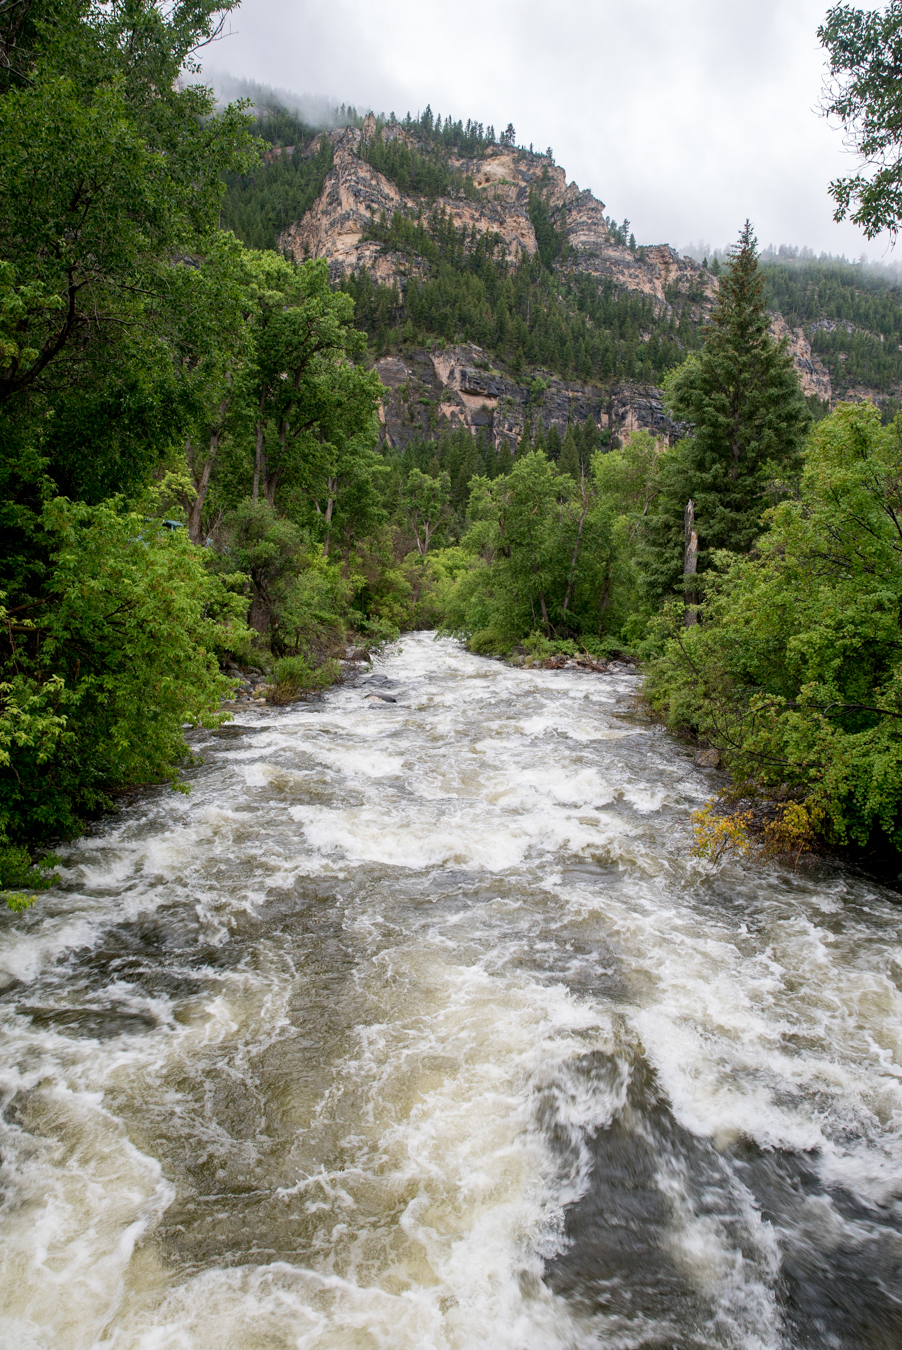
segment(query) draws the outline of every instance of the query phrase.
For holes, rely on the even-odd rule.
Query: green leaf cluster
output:
[[[184,725],[215,725],[224,718],[218,707],[230,685],[219,669],[218,653],[232,648],[244,635],[245,603],[211,574],[183,531],[170,531],[111,502],[93,506],[54,499],[45,506],[39,522],[52,562],[40,599],[4,609],[2,617],[8,643],[0,701],[0,834],[37,846],[77,830],[82,819],[108,804],[111,790],[162,779],[177,784],[179,767],[189,758],[183,734]]]
[[[884,428],[873,404],[844,405],[814,428],[798,493],[770,510],[755,556],[722,555],[710,579],[698,624],[685,629],[680,611],[671,612],[664,650],[650,669],[649,694],[673,726],[687,726],[721,748],[736,776],[764,792],[796,795],[836,843],[902,843],[902,420]]]

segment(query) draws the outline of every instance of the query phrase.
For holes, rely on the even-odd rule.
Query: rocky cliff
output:
[[[823,363],[812,350],[803,328],[790,328],[781,314],[775,314],[771,326],[774,335],[779,339],[785,339],[795,364],[803,391],[808,396],[814,396],[824,402],[831,403],[833,399],[833,389],[830,375]]]
[[[566,244],[557,269],[610,281],[618,292],[650,297],[656,314],[667,317],[677,300],[695,324],[703,320],[716,295],[717,279],[693,260],[664,245],[632,249],[621,242],[604,217],[604,203],[566,179],[565,171],[544,156],[497,144],[475,159],[450,156],[447,166],[466,189],[428,204],[441,209],[460,228],[498,236],[502,255],[512,264],[536,254],[539,245],[529,211],[530,193],[541,194],[553,226]],[[441,344],[380,358],[376,366],[387,390],[383,420],[386,441],[398,447],[415,436],[431,436],[460,427],[514,447],[527,419],[565,428],[590,416],[618,437],[643,428],[668,441],[676,430],[663,412],[658,389],[626,382],[597,386],[568,382],[547,372],[531,370],[526,383],[495,367],[489,355],[471,344],[448,347]],[[314,207],[281,234],[278,245],[297,260],[327,257],[334,282],[365,269],[381,284],[395,286],[402,295],[410,276],[424,271],[424,261],[408,253],[393,252],[372,236],[373,224],[398,212],[414,218],[423,211],[424,199],[406,194],[364,158],[371,138],[405,141],[414,152],[418,148],[404,127],[392,122],[378,130],[371,116],[362,126],[325,133],[334,145],[333,165]],[[800,329],[791,329],[776,315],[775,333],[787,337],[806,393],[830,400],[830,378]],[[547,388],[536,393],[536,375]],[[316,154],[320,143],[315,141],[307,153]]]
[[[536,253],[538,245],[528,210],[530,191],[540,192],[548,206],[554,223],[568,244],[566,268],[610,279],[619,289],[651,296],[660,307],[667,307],[669,291],[697,296],[700,315],[716,293],[716,279],[691,258],[681,257],[666,244],[633,250],[616,241],[605,220],[604,203],[566,179],[564,170],[543,156],[504,146],[492,146],[478,160],[450,156],[449,167],[463,180],[469,178],[477,192],[475,201],[461,195],[437,198],[435,205],[451,216],[457,226],[500,236],[504,257],[513,262]],[[383,284],[403,280],[410,266],[408,257],[385,252],[379,242],[366,238],[374,219],[400,211],[414,217],[424,206],[421,199],[405,195],[362,157],[369,137],[375,134],[375,119],[369,118],[362,129],[350,128],[329,134],[334,144],[334,161],[316,206],[281,234],[278,246],[296,259],[327,257],[334,280],[365,267]],[[400,124],[389,124],[381,133],[383,140],[411,140]]]
[[[554,425],[563,437],[570,423],[582,423],[591,417],[599,427],[620,438],[644,428],[668,443],[678,430],[663,411],[660,391],[650,386],[622,383],[603,388],[561,380],[546,372],[543,391],[518,383],[493,366],[484,351],[471,343],[451,347],[424,349],[379,358],[374,366],[387,390],[382,411],[383,432],[387,444],[399,449],[415,438],[429,438],[443,431],[464,429],[491,442],[497,448],[506,445],[513,453],[527,421],[535,428],[540,418],[546,430]]]

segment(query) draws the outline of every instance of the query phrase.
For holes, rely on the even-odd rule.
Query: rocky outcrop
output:
[[[388,219],[399,210],[416,217],[424,203],[407,196],[359,155],[367,127],[362,130],[348,128],[336,138],[333,164],[319,199],[305,216],[285,230],[278,240],[281,249],[297,259],[328,257],[333,281],[365,268],[383,285],[400,281],[410,272],[411,264],[406,255],[385,252],[381,243],[366,237],[373,222],[384,213]],[[471,200],[463,196],[439,198],[433,205],[449,214],[458,228],[496,233],[502,241],[502,254],[511,262],[536,253],[535,233],[526,209],[527,189],[522,204],[497,201],[490,194]],[[465,161],[452,161],[452,167],[460,167]]]
[[[493,367],[484,352],[473,344],[418,350],[399,356],[383,356],[374,366],[387,391],[382,410],[383,439],[391,446],[401,448],[410,441],[462,428],[499,448],[505,446],[514,452],[528,420],[534,430],[540,418],[545,428],[556,427],[562,437],[571,423],[581,424],[591,416],[600,428],[619,438],[641,429],[669,442],[678,430],[663,411],[660,392],[651,387],[624,383],[604,388],[561,380],[545,373],[543,391],[520,384]]]
[[[813,352],[803,329],[789,327],[781,314],[775,313],[771,323],[771,329],[778,340],[786,339],[788,348],[798,372],[803,391],[808,396],[815,396],[826,403],[833,403],[833,387],[829,373],[821,360]]]
[[[327,176],[321,196],[301,220],[291,225],[278,239],[279,247],[298,261],[308,258],[328,258],[333,281],[367,267],[382,283],[393,280],[396,269],[389,260],[382,258],[380,245],[374,241],[366,242],[363,237],[372,218],[384,212],[389,216],[401,207],[404,199],[395,185],[360,158],[356,152],[362,134],[355,129],[347,129],[337,138],[332,169]]]
[[[476,189],[430,203],[404,194],[360,154],[376,131],[376,120],[370,115],[361,127],[322,133],[334,143],[334,160],[317,203],[279,237],[279,246],[297,260],[327,257],[333,281],[365,269],[380,283],[404,290],[409,276],[422,274],[429,265],[414,255],[389,251],[370,235],[373,222],[399,211],[412,217],[436,207],[449,214],[458,228],[498,235],[503,255],[512,263],[535,254],[538,245],[528,209],[531,192],[540,192],[569,247],[560,268],[610,281],[618,291],[649,296],[660,314],[679,302],[697,323],[704,320],[717,293],[718,280],[692,259],[663,244],[632,249],[619,242],[605,220],[604,203],[572,181],[548,158],[499,144],[475,160],[453,156],[448,163],[462,183],[469,178]],[[462,427],[514,446],[528,417],[565,430],[569,423],[591,417],[619,436],[644,428],[669,441],[675,429],[663,411],[659,390],[626,384],[604,389],[563,381],[540,372],[547,387],[540,399],[501,371],[492,371],[487,356],[474,346],[460,346],[382,358],[376,366],[389,392],[383,412],[384,436],[393,444],[402,444],[414,435],[432,435],[441,427]],[[831,379],[801,329],[790,329],[778,314],[773,321],[777,337],[786,336],[806,393],[831,401]],[[408,130],[391,122],[380,132],[384,140],[405,140],[416,149]],[[317,153],[319,140],[306,153]]]
[[[692,318],[698,322],[709,309],[717,290],[717,279],[693,259],[681,256],[667,244],[631,249],[613,240],[604,222],[603,205],[588,191],[580,191],[574,183],[570,183],[560,212],[565,236],[571,250],[567,265],[568,270],[589,273],[602,279],[610,279],[617,289],[650,296],[659,310],[670,306],[676,298],[690,302]]]
[[[448,164],[461,178],[470,177],[478,193],[476,200],[460,196],[438,198],[434,205],[450,215],[458,227],[499,235],[504,257],[513,262],[537,252],[537,240],[528,212],[530,191],[540,191],[569,246],[568,270],[587,271],[601,278],[610,278],[618,289],[649,295],[662,308],[676,295],[696,300],[700,314],[716,291],[716,280],[691,258],[682,258],[666,244],[633,250],[615,241],[604,219],[604,203],[566,179],[564,170],[545,157],[498,145],[478,159],[451,157]],[[386,252],[381,244],[366,237],[372,221],[400,210],[414,217],[423,207],[423,201],[406,195],[360,156],[367,139],[375,133],[375,120],[367,119],[362,129],[349,128],[331,135],[335,145],[333,165],[319,199],[301,220],[288,227],[279,238],[279,247],[296,259],[328,257],[334,281],[366,267],[382,284],[402,283],[412,265],[406,256]],[[397,122],[382,129],[383,139],[411,139]]]

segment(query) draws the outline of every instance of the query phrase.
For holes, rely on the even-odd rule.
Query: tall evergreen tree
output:
[[[698,570],[703,573],[715,548],[747,553],[761,530],[761,513],[769,500],[769,484],[795,477],[800,469],[802,445],[810,425],[810,416],[785,339],[774,339],[765,302],[765,279],[758,266],[757,244],[747,221],[722,279],[701,352],[694,354],[665,380],[668,408],[675,419],[689,426],[688,436],[661,460],[662,486],[656,514],[649,523],[649,579],[652,589],[663,594],[679,584],[682,573],[687,502],[694,502],[694,527],[698,534]]]
[[[581,466],[579,449],[573,427],[569,427],[565,436],[558,461],[559,472],[567,474],[579,483],[581,476]]]

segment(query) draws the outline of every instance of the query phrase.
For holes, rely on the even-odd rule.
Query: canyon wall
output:
[[[462,183],[468,177],[476,191],[438,198],[427,207],[443,209],[459,228],[498,235],[503,257],[513,264],[536,253],[538,245],[528,209],[530,192],[539,191],[568,247],[561,269],[610,280],[617,290],[651,297],[657,313],[666,315],[678,295],[697,323],[711,310],[719,282],[710,272],[665,244],[632,249],[619,242],[605,220],[604,203],[566,178],[564,170],[546,157],[498,144],[476,159],[451,156],[447,162]],[[428,348],[380,358],[375,365],[387,389],[383,421],[385,441],[400,447],[412,438],[461,427],[514,448],[527,418],[566,430],[567,423],[593,417],[599,426],[621,436],[642,428],[669,442],[677,430],[663,412],[659,389],[627,383],[599,387],[564,381],[544,371],[532,371],[522,385],[500,369],[477,346],[468,345]],[[380,284],[397,286],[402,295],[410,276],[422,273],[428,264],[410,254],[391,251],[369,236],[373,223],[399,212],[415,217],[424,207],[423,199],[405,194],[361,156],[377,128],[371,115],[362,126],[324,133],[334,144],[334,160],[320,197],[302,219],[289,226],[279,238],[279,247],[295,259],[327,258],[334,283],[365,268]],[[800,329],[789,329],[779,314],[773,319],[776,336],[786,336],[805,392],[828,401],[833,397],[829,376]],[[405,140],[414,151],[417,144],[399,123],[389,123],[381,132],[383,140]],[[536,374],[548,387],[540,397],[535,391]],[[318,139],[307,153],[319,150]]]

